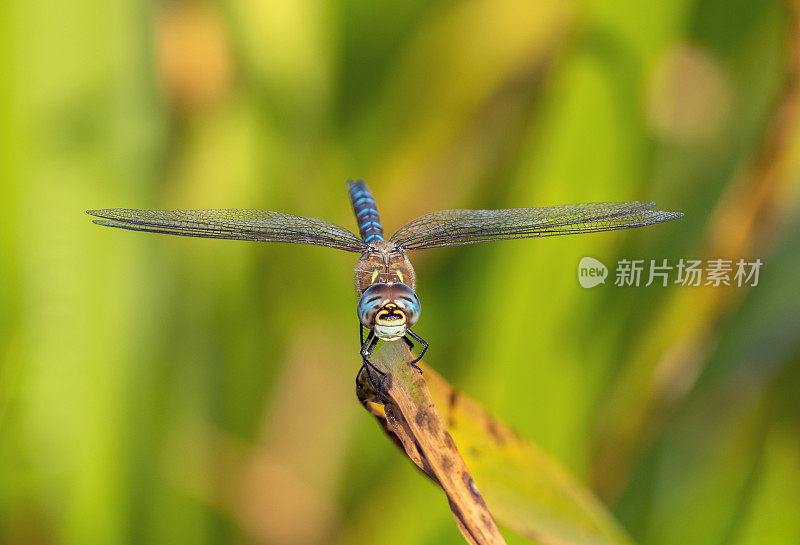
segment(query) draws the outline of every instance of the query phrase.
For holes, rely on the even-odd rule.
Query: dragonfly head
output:
[[[372,285],[364,292],[359,300],[357,308],[359,319],[364,326],[373,330],[376,336],[385,341],[394,341],[403,337],[408,329],[418,321],[421,308],[419,300],[414,291],[404,283],[377,283]]]

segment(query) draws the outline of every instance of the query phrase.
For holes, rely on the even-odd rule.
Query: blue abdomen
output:
[[[365,183],[361,180],[357,181],[348,180],[349,192],[352,205],[357,221],[360,233],[364,241],[369,244],[377,240],[384,240],[383,235],[383,231],[380,221],[375,201]]]

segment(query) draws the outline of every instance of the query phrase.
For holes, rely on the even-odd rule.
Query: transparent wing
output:
[[[296,243],[329,247],[354,252],[360,252],[367,248],[366,243],[345,228],[324,220],[270,211],[238,209],[184,210],[168,211],[164,210],[109,209],[87,211],[87,213],[103,219],[93,220],[95,224],[139,231],[208,238]]]
[[[656,204],[652,202],[623,202],[619,203],[588,203],[541,207],[492,210],[444,210],[425,215],[410,222],[395,233],[389,240],[406,249],[420,249],[467,244],[496,240],[552,236],[579,233],[587,233],[639,227],[672,220],[682,217],[683,213],[649,210]]]

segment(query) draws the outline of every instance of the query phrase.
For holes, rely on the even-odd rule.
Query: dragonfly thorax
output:
[[[402,283],[375,283],[365,290],[358,302],[357,311],[359,319],[364,326],[373,330],[376,336],[385,341],[394,341],[403,337],[408,329],[415,325],[419,318],[421,307],[418,297],[410,287]]]
[[[362,294],[372,285],[378,283],[402,283],[414,290],[415,284],[415,276],[413,268],[403,249],[390,242],[376,240],[367,251],[362,253],[354,270],[355,289],[358,295]]]

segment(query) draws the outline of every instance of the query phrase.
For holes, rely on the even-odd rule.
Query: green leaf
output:
[[[358,393],[360,400],[404,450],[410,459],[445,490],[460,528],[469,542],[470,536],[464,529],[465,519],[459,516],[466,511],[460,501],[471,505],[469,494],[462,497],[457,485],[465,475],[475,482],[489,509],[497,520],[519,534],[544,544],[561,545],[609,545],[632,544],[631,540],[592,492],[536,446],[487,413],[478,403],[453,389],[441,376],[422,364],[424,381],[411,366],[406,365],[408,350],[400,342],[381,345],[371,359],[381,371],[388,374],[383,380],[385,406],[375,402],[378,398],[363,372],[360,378]],[[450,436],[455,444],[455,449],[449,442]]]
[[[490,415],[479,403],[454,389],[443,377],[426,367],[424,373],[431,394],[453,437],[497,521],[520,534],[545,544],[571,545],[632,544],[631,540],[605,507],[588,488],[533,443],[522,437],[503,422]]]

